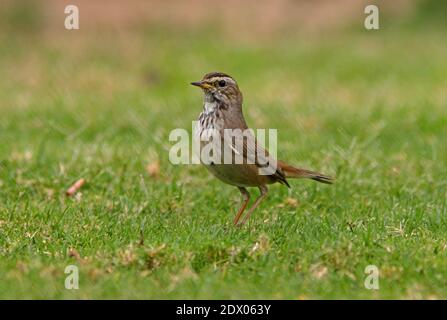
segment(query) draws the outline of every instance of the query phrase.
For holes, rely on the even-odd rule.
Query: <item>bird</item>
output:
[[[268,184],[279,183],[291,188],[287,178],[308,178],[326,184],[332,184],[335,180],[330,176],[309,170],[296,167],[284,161],[277,160],[265,149],[258,143],[256,137],[247,125],[242,111],[243,96],[235,79],[231,76],[222,72],[211,72],[204,75],[201,81],[191,82],[191,85],[201,88],[204,94],[203,109],[199,116],[194,129],[194,136],[198,141],[200,152],[208,148],[214,150],[208,153],[208,159],[203,158],[204,153],[200,153],[200,162],[216,177],[225,183],[238,188],[242,196],[242,203],[233,220],[235,226],[243,226],[268,193]],[[256,187],[260,189],[260,194],[242,219],[250,199],[250,194],[247,188]],[[228,132],[237,132],[230,139],[226,139]],[[242,158],[242,162],[235,162],[236,155]],[[228,154],[228,150],[231,157],[225,158]]]

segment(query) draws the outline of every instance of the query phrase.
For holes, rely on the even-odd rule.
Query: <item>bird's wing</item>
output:
[[[231,130],[231,136],[224,132],[224,155],[227,150],[231,154],[233,163],[240,164],[255,164],[259,169],[259,174],[271,176],[280,182],[289,186],[285,176],[276,159],[270,155],[268,151],[260,145],[252,131],[253,130]]]

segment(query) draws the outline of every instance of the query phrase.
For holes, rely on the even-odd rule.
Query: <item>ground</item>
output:
[[[131,32],[112,31],[49,33],[44,30],[29,30],[1,31],[0,74],[0,298],[211,298],[300,299],[323,298],[447,298],[447,219],[446,215],[447,177],[447,71],[445,27],[382,26],[380,31],[366,31],[361,24],[339,31],[317,33],[311,36],[294,31],[258,39],[239,39],[235,36],[221,36],[212,28],[187,29],[139,27]],[[216,180],[201,166],[172,165],[169,161],[169,132],[176,127],[191,130],[191,121],[196,119],[202,108],[202,94],[188,83],[211,71],[222,71],[233,75],[244,94],[244,114],[252,128],[278,128],[278,157],[294,164],[338,177],[332,187],[311,181],[291,180],[291,189],[276,184],[245,227],[237,229],[231,223],[240,201],[239,191]],[[64,286],[66,266],[79,267],[79,290],[67,290]],[[379,271],[379,290],[365,289],[366,266],[375,265]],[[81,177],[87,182],[76,196],[68,198],[64,192]]]

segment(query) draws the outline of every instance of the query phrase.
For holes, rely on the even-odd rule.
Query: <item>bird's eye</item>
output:
[[[218,83],[218,84],[220,87],[224,87],[226,85],[226,81],[224,80],[220,80]]]

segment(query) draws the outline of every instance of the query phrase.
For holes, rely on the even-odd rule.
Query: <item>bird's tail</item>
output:
[[[278,161],[278,163],[280,167],[284,173],[287,179],[288,178],[306,178],[314,180],[323,183],[328,184],[330,184],[334,183],[334,179],[331,177],[320,173],[305,169],[297,168],[286,163],[282,161]]]

